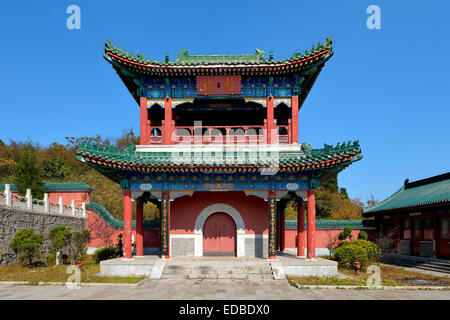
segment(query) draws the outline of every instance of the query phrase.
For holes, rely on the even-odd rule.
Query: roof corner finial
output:
[[[170,62],[169,57],[169,53],[166,53],[165,56],[165,62],[168,63]]]
[[[405,178],[404,184],[405,189],[406,188],[409,182],[409,181],[408,177],[406,180]]]
[[[274,55],[273,57],[273,53],[271,50],[269,57],[269,61],[273,61]]]

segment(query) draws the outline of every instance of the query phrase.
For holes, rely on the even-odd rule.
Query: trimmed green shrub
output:
[[[336,248],[334,254],[340,268],[349,269],[354,269],[354,262],[358,261],[360,264],[362,272],[366,272],[369,262],[366,250],[362,247],[358,245],[349,243],[349,244]]]
[[[22,229],[16,233],[13,240],[10,244],[10,246],[19,257],[19,261],[23,266],[30,267],[40,258],[39,250],[43,242],[44,238],[42,234],[35,234],[32,229]]]
[[[355,240],[348,242],[341,242],[338,247],[341,247],[351,245],[356,245],[361,247],[365,249],[367,253],[367,257],[369,261],[369,262],[374,263],[378,262],[380,260],[381,256],[381,250],[376,244],[366,240],[362,240],[358,239],[359,240]]]
[[[358,234],[358,240],[368,240],[368,236],[366,232],[364,231],[360,231]]]
[[[106,248],[101,248],[95,251],[94,255],[93,256],[94,261],[98,264],[101,261],[110,259],[115,258],[120,256],[118,248],[114,247],[104,247]]]
[[[353,230],[352,231],[352,227],[348,226],[344,228],[342,232],[338,235],[338,239],[342,241],[348,238],[351,240],[352,238],[352,234],[351,234]]]

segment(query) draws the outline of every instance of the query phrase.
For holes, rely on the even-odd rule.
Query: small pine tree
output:
[[[40,256],[39,251],[44,239],[42,234],[35,234],[32,229],[22,229],[16,233],[13,240],[10,244],[10,246],[19,257],[19,261],[22,265],[27,267],[31,267]]]
[[[13,180],[20,194],[23,196],[26,194],[26,189],[31,189],[32,196],[36,198],[41,199],[43,198],[44,190],[41,173],[39,169],[36,165],[36,160],[35,149],[31,143],[27,143],[24,147],[24,151],[20,159],[15,167],[14,172]]]
[[[64,226],[60,225],[50,230],[48,237],[51,242],[52,248],[51,250],[56,253],[56,252],[61,251],[68,245],[71,237],[71,228],[69,227]]]

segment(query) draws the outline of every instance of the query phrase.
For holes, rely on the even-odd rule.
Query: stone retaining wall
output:
[[[67,226],[72,228],[72,231],[81,231],[86,228],[86,219],[78,217],[54,214],[49,214],[4,207],[0,207],[0,265],[12,264],[17,262],[17,256],[9,246],[10,242],[14,239],[15,233],[23,229],[32,229],[36,233],[42,233],[45,237],[52,228],[61,225]],[[45,239],[43,247],[43,255],[46,256],[50,249],[50,241]]]

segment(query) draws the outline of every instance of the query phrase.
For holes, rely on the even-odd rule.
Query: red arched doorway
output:
[[[203,255],[225,255],[236,256],[236,225],[233,219],[227,214],[221,212],[210,214],[206,220],[203,227]]]

